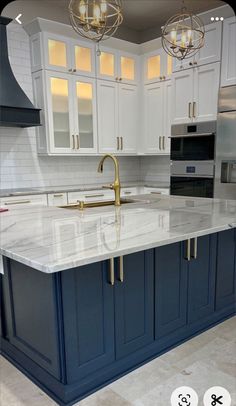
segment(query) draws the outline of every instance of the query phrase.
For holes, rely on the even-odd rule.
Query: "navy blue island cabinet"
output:
[[[46,274],[4,257],[4,275],[0,277],[1,307],[1,353],[54,399],[60,405],[71,405],[96,390],[174,346],[201,332],[235,313],[236,259],[236,229],[231,229],[226,231],[131,254],[124,256],[75,268],[52,274]]]

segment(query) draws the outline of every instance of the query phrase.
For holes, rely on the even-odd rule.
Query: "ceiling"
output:
[[[124,21],[116,34],[117,37],[128,40],[132,42],[141,43],[160,36],[161,28],[172,15],[180,11],[183,3],[182,0],[123,0]],[[25,23],[37,17],[40,17],[69,24],[68,11],[67,11],[69,0],[17,0],[8,4],[1,14],[13,18],[22,12],[22,22]],[[198,14],[202,12],[207,11],[226,4],[226,3],[220,0],[185,0],[185,4],[188,9],[194,13]]]

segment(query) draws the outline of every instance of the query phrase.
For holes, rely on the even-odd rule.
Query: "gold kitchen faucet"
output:
[[[103,188],[108,188],[114,190],[115,196],[115,206],[119,206],[121,205],[120,198],[120,192],[121,186],[120,182],[119,169],[119,163],[117,159],[114,155],[110,154],[107,154],[103,156],[98,166],[98,172],[102,173],[103,171],[103,165],[106,158],[110,158],[113,161],[115,170],[115,179],[113,183],[108,186],[103,186]]]

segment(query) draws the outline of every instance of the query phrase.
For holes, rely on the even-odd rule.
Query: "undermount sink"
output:
[[[105,200],[103,201],[96,201],[92,202],[78,201],[77,203],[60,206],[60,208],[71,209],[83,210],[86,208],[93,208],[107,206],[115,205],[115,201],[113,200]],[[136,201],[137,200],[127,199],[120,199],[120,201],[121,205],[131,203],[135,203]]]

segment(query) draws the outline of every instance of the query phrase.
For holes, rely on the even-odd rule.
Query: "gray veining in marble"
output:
[[[14,259],[45,273],[51,273],[102,260],[188,239],[236,227],[236,201],[213,199],[191,198],[157,195],[143,195],[136,197],[136,203],[125,204],[120,207],[109,206],[101,208],[86,209],[82,212],[77,210],[70,210],[52,207],[35,206],[19,207],[11,207],[9,211],[0,214],[0,254]]]

